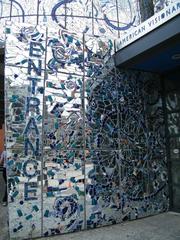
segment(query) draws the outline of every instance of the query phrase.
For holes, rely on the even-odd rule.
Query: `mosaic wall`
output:
[[[59,27],[65,30],[78,33],[86,33],[90,35],[109,36],[112,38],[117,38],[122,32],[126,31],[130,28],[135,26],[139,21],[138,8],[136,0],[110,0],[89,0],[85,1],[77,0],[61,0],[63,1],[55,0],[8,0],[0,0],[0,19],[1,25],[5,25],[5,20],[10,20],[17,23],[22,23],[39,24],[46,23],[50,27],[55,28]],[[3,27],[0,30],[0,41],[3,46],[4,39]]]
[[[63,1],[55,0],[0,0],[0,22],[2,27],[8,19],[9,20],[18,23],[40,24],[45,23],[49,26],[55,28],[60,27],[69,31],[80,33],[84,33],[102,36],[109,36],[111,39],[114,38],[120,37],[130,29],[137,26],[140,22],[141,17],[140,16],[139,0],[82,0],[61,0]],[[175,0],[153,0],[154,4],[154,11],[157,12]],[[4,46],[4,28],[0,27],[0,47]],[[149,7],[147,0],[141,1],[144,7]]]
[[[41,24],[35,27],[25,24],[13,24],[9,22],[6,27],[6,67],[5,71],[6,79],[6,139],[8,158],[9,220],[10,238],[18,239],[52,235],[77,231],[83,229],[93,228],[139,218],[168,210],[168,201],[164,130],[160,80],[157,75],[135,71],[119,70],[115,68],[113,61],[114,46],[112,40],[105,38],[92,37],[86,33],[76,35],[60,28],[47,28]]]

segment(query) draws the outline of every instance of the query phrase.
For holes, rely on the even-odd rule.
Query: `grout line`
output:
[[[86,217],[87,219],[86,212],[86,153],[85,155],[86,151],[86,142],[85,125],[85,103],[84,99],[85,93],[85,55],[84,57],[85,51],[85,34],[83,34],[83,100],[82,98],[83,102],[83,107],[82,105],[83,113],[83,140],[84,140],[83,144],[83,148],[84,166],[83,165],[84,169],[84,229],[87,229],[87,224]]]

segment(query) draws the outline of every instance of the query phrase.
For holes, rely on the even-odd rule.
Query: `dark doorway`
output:
[[[166,111],[166,124],[167,148],[167,152],[169,167],[169,181],[170,203],[170,209],[177,212],[180,212],[180,82],[178,78],[180,75],[180,71],[178,70],[174,70],[165,74],[164,80],[165,100],[166,108],[165,113]]]
[[[4,122],[4,49],[0,49],[0,129],[2,129]]]
[[[5,115],[4,98],[4,92],[5,94],[4,87],[5,80],[4,77],[4,48],[0,48],[0,157],[4,149],[4,138],[5,134],[4,119]],[[6,186],[3,175],[4,175],[3,169],[3,165],[0,165],[0,209],[1,214],[0,215],[1,231],[0,235],[0,239],[8,239],[8,209],[6,204],[4,201],[5,190]]]

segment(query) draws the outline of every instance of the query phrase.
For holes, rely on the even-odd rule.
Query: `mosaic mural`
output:
[[[105,1],[98,0],[76,1],[70,0],[58,1],[38,0],[10,1],[0,0],[0,6],[1,26],[7,19],[5,31],[1,27],[0,34],[0,42],[4,45],[4,34],[6,34],[5,80],[6,106],[6,142],[8,158],[9,225],[11,239],[20,239],[54,235],[102,226],[139,218],[168,210],[168,199],[165,144],[164,139],[164,125],[161,94],[161,86],[159,77],[153,74],[127,70],[120,70],[116,68],[112,57],[115,51],[114,40],[140,23],[140,17],[139,8],[136,0],[126,1]],[[178,114],[169,115],[169,132],[174,135],[178,130],[174,126],[178,126]],[[156,13],[172,1],[154,1]],[[167,99],[169,109],[174,108],[171,97]]]
[[[80,1],[82,0],[50,0],[0,0],[0,22],[2,27],[8,19],[9,20],[18,23],[40,24],[44,23],[51,27],[58,28],[56,27],[61,27],[62,29],[78,33],[86,33],[92,35],[105,36],[109,36],[111,39],[119,37],[126,33],[130,29],[137,26],[140,22],[140,9],[138,0],[87,0]],[[153,0],[155,13],[159,11],[175,0]],[[0,46],[4,46],[4,28],[0,28]],[[146,0],[144,0],[144,3],[148,8]]]
[[[113,41],[107,38],[91,36],[86,33],[78,34],[70,32],[61,28],[48,28],[43,25],[14,24],[8,22],[6,28],[6,67],[5,71],[6,79],[6,137],[8,161],[9,220],[10,238],[19,239],[60,234],[117,223],[128,220],[136,219],[168,210],[168,201],[166,159],[164,137],[164,125],[161,94],[161,85],[158,75],[128,70],[119,70],[115,68],[112,56],[115,50]]]
[[[136,26],[139,22],[139,17],[137,13],[138,9],[137,2],[136,0],[125,1],[127,0],[120,1],[112,0],[111,1],[105,0],[89,0],[85,1],[76,0],[78,1],[70,0],[61,0],[63,1],[55,0],[50,1],[48,0],[8,0],[0,0],[0,19],[1,25],[5,25],[5,22],[8,20],[18,23],[40,24],[44,23],[50,27],[55,28],[59,27],[65,30],[78,33],[86,33],[90,35],[109,36],[112,38],[117,38],[122,32],[126,31],[130,28]],[[1,28],[0,33],[0,41],[3,46],[4,43],[4,30],[5,29]]]

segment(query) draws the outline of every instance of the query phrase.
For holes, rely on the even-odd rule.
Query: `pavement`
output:
[[[180,240],[180,214],[171,212],[166,212],[168,213],[163,213],[158,215],[136,220],[123,223],[95,229],[74,233],[43,238],[37,238],[43,240]],[[0,240],[9,240],[8,234],[7,215],[7,207],[5,207],[0,204]],[[1,171],[0,174],[0,200],[2,204],[3,182]]]
[[[43,238],[43,240],[180,240],[180,214],[177,214],[169,212],[154,216],[128,222],[121,224],[114,225],[86,231],[58,236],[53,237]]]

